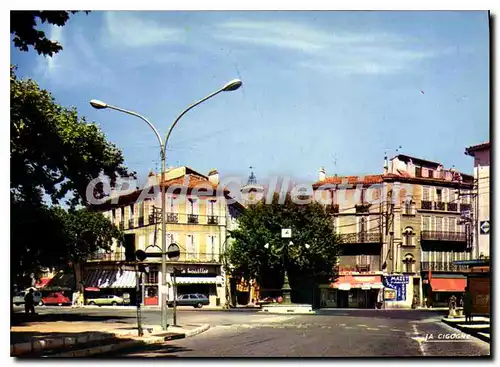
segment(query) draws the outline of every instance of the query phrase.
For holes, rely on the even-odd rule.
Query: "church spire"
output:
[[[249,185],[253,185],[257,184],[256,176],[252,170],[248,178],[247,184]],[[254,167],[250,166],[250,170],[254,169],[252,168]]]

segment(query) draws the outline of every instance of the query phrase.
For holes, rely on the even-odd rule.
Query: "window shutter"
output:
[[[441,217],[436,217],[436,231],[438,232],[442,232],[443,230],[443,218]]]
[[[442,199],[443,197],[442,201],[445,202],[449,202],[449,189],[447,188],[443,188],[442,191]]]
[[[428,186],[423,186],[422,189],[422,200],[425,201],[430,201],[430,191]]]
[[[422,219],[422,230],[427,230],[427,231],[431,229],[430,226],[430,217],[428,216],[423,216]]]

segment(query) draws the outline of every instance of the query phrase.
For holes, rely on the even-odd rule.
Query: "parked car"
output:
[[[41,304],[44,305],[56,305],[60,306],[65,305],[71,305],[72,303],[71,299],[66,296],[64,296],[64,294],[60,292],[54,292],[56,293],[52,293],[45,297],[42,297]]]
[[[25,290],[27,291],[22,291],[17,293],[13,298],[13,304],[16,305],[21,305],[25,303],[24,297],[29,290]],[[41,304],[42,296],[41,292],[37,291],[34,291],[34,303],[35,305],[39,305]]]
[[[176,302],[178,306],[192,306],[196,308],[200,308],[204,305],[209,305],[209,300],[207,296],[200,294],[185,294],[183,295],[179,295],[177,298]],[[170,302],[167,302],[168,307],[173,307],[174,303],[173,301],[168,301]]]
[[[119,305],[125,305],[130,304],[130,299],[128,298],[124,298],[114,295],[102,295],[98,296],[94,297],[96,298],[87,299],[87,304],[90,305],[96,305],[100,306],[105,305],[110,305],[114,306]]]

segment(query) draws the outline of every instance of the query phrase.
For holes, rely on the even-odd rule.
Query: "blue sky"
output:
[[[216,90],[233,78],[241,78],[245,86],[236,91],[220,94],[186,114],[171,136],[168,153],[168,165],[188,165],[204,174],[216,167],[222,175],[248,176],[250,166],[254,166],[258,180],[278,174],[311,182],[317,179],[319,166],[324,166],[328,175],[376,174],[382,172],[384,151],[388,149],[391,156],[400,144],[400,152],[443,163],[447,169],[454,165],[461,171],[472,173],[473,161],[463,153],[465,147],[489,140],[489,28],[487,12],[347,12],[343,11],[291,12],[94,12],[76,15],[63,27],[46,28],[50,38],[61,42],[65,50],[51,59],[33,52],[23,53],[11,47],[11,62],[18,65],[18,75],[35,78],[42,87],[50,90],[60,104],[77,108],[90,121],[98,122],[108,138],[123,150],[127,165],[142,177],[160,164],[156,137],[141,120],[113,111],[92,109],[87,101],[94,98],[144,114],[164,134],[179,112],[193,102]]]

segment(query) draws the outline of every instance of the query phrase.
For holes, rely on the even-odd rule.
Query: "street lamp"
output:
[[[162,259],[161,263],[162,273],[162,303],[161,307],[162,319],[162,329],[167,330],[167,315],[166,292],[167,281],[166,280],[166,256],[167,252],[166,243],[166,219],[165,217],[166,211],[165,188],[164,181],[166,181],[165,175],[166,169],[166,148],[172,131],[178,122],[188,111],[209,99],[222,92],[232,91],[236,90],[242,85],[242,81],[238,79],[234,79],[227,83],[221,88],[216,91],[192,104],[182,111],[172,124],[168,131],[164,141],[162,139],[158,131],[150,121],[138,113],[107,104],[107,103],[94,99],[90,101],[91,106],[97,109],[104,109],[108,108],[138,117],[148,124],[155,134],[158,140],[160,148],[161,164],[161,177],[160,181],[161,193],[161,208],[162,242]]]
[[[294,243],[290,240],[287,244],[286,242],[280,247],[275,249],[275,252],[273,253],[273,249],[268,242],[264,246],[265,249],[270,249],[272,253],[277,256],[281,255],[283,259],[284,275],[284,279],[282,288],[282,292],[283,304],[291,304],[291,293],[292,289],[289,284],[288,273],[287,275],[288,252],[288,246],[294,246]],[[306,249],[310,249],[310,245],[306,243],[304,246]]]

